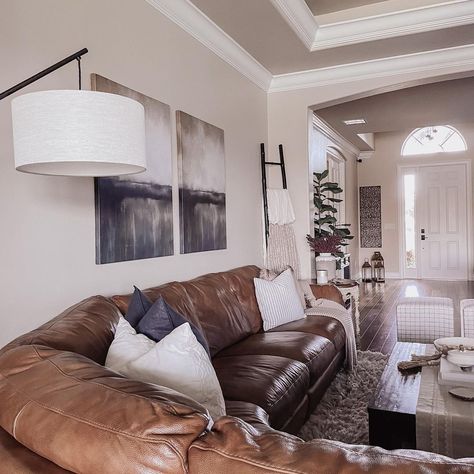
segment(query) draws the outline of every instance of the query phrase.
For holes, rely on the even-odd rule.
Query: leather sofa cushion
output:
[[[80,355],[39,346],[20,346],[0,355],[0,425],[18,441],[32,451],[62,467],[73,472],[99,472],[104,474],[122,472],[125,465],[129,472],[153,472],[168,473],[187,472],[186,459],[189,445],[206,430],[209,419],[202,411],[202,407],[192,400],[169,389],[126,379]]]
[[[315,284],[310,284],[310,288],[313,294],[316,299],[322,298],[330,300],[338,303],[342,306],[344,306],[344,299],[341,293],[337,287],[332,284],[319,285]]]
[[[281,332],[292,331],[315,334],[330,340],[334,345],[337,353],[345,347],[345,332],[341,323],[335,319],[330,317],[315,315],[311,315],[303,319],[284,324],[273,329],[269,332]]]
[[[195,441],[189,451],[189,465],[191,474],[207,474],[216,472],[230,474],[267,474],[271,473],[314,474],[468,474],[474,473],[474,459],[455,460],[431,453],[411,450],[401,450],[387,451],[373,446],[353,446],[333,441],[321,439],[305,442],[294,436],[273,431],[264,431],[256,430],[240,420],[229,417],[223,417],[214,424],[212,432]]]
[[[287,421],[288,415],[294,413],[301,402],[309,387],[310,379],[309,371],[304,363],[278,356],[260,355],[238,355],[234,356],[214,357],[213,362],[225,399],[229,400],[249,402],[263,408],[269,416],[269,420],[272,427],[281,427]]]
[[[162,296],[168,304],[179,313],[184,315],[184,316],[195,324],[200,325],[196,318],[192,317],[194,310],[193,302],[189,298],[183,284],[179,282],[171,282],[160,286],[149,288],[141,291],[152,303]],[[110,298],[118,307],[124,317],[132,300],[133,294],[128,294],[126,295],[116,295]]]
[[[313,384],[322,374],[330,364],[336,355],[335,346],[327,338],[317,335],[308,333],[292,331],[285,332],[269,332],[256,334],[249,337],[218,353],[217,357],[227,356],[231,355],[235,356],[242,355],[270,355],[279,356],[299,361],[305,363],[310,372],[310,383]]]
[[[36,454],[17,441],[8,433],[4,430],[0,428],[0,456],[1,464],[0,471],[6,474],[71,474],[71,471],[66,471],[50,461]]]
[[[200,329],[187,319],[168,305],[164,299],[161,297],[151,305],[140,320],[135,328],[138,333],[146,335],[150,339],[156,342],[160,341],[171,333],[175,329],[183,324],[188,323],[192,332],[198,341],[210,356],[209,346]]]
[[[198,327],[203,333],[208,343],[212,356],[222,349],[231,345],[260,330],[262,323],[254,291],[253,278],[259,275],[260,268],[254,266],[246,266],[224,272],[208,274],[182,283],[175,282],[142,291],[153,303],[161,295],[170,306]],[[112,297],[113,302],[117,305],[124,315],[131,299],[131,295]]]
[[[104,364],[109,347],[114,339],[115,329],[121,313],[114,304],[106,298],[101,296],[94,296],[84,300],[69,308],[53,319],[36,329],[14,340],[0,351],[0,355],[13,348],[22,345],[36,344],[53,348],[58,350],[74,352],[82,355],[100,364]]]
[[[267,413],[260,407],[254,404],[247,402],[239,401],[227,400],[225,401],[226,407],[226,412],[227,416],[231,416],[236,417],[255,427],[269,427],[269,417]]]

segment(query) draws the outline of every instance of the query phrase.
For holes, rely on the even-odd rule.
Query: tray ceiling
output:
[[[393,37],[384,37],[388,28],[366,34],[364,24],[354,23],[350,26],[354,39],[347,42],[349,35],[349,27],[345,24],[332,26],[325,24],[319,27],[306,4],[301,0],[238,0],[191,0],[200,10],[274,75],[321,68],[388,57],[446,48],[474,43],[474,26],[465,22],[474,21],[474,1],[452,3],[449,12],[460,7],[459,16],[450,21],[445,15],[445,10],[436,10],[436,5],[444,9],[435,0],[429,2],[431,9],[426,7],[428,0],[411,0],[408,4],[425,5],[417,8],[418,16],[397,17],[398,22],[408,19],[416,22],[407,28],[395,27]],[[375,3],[365,0],[347,0],[339,2],[320,1],[327,4],[348,5],[354,3],[365,3],[365,8],[378,7],[385,4],[406,6],[406,0],[390,0]],[[428,15],[443,16],[442,20],[433,20],[419,28],[416,23],[418,17],[423,23]],[[376,30],[381,26],[379,20],[371,19],[368,25]],[[308,26],[307,31],[302,33],[298,29],[301,25],[300,20]],[[438,27],[448,25],[452,26],[433,30],[429,30],[434,24]],[[311,39],[310,29],[314,27],[315,38]],[[321,41],[325,49],[312,51],[311,48],[321,48]],[[291,25],[291,18],[297,17],[296,22]],[[407,31],[411,33],[400,35],[400,31]],[[343,45],[338,47],[333,47],[334,43]],[[299,5],[297,9],[291,10],[294,5]],[[306,35],[306,44],[302,39]],[[313,0],[316,5],[320,0]],[[307,23],[313,21],[314,25]],[[468,12],[472,9],[472,15]]]

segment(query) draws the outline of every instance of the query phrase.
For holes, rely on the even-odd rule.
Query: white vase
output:
[[[329,281],[333,280],[336,276],[336,257],[329,253],[320,253],[316,258],[316,270],[327,270],[328,274],[328,279]]]

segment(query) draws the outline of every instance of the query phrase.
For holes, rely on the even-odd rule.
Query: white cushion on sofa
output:
[[[117,327],[116,334],[108,353],[105,365],[124,376],[147,383],[151,383],[167,387],[177,391],[195,400],[206,408],[214,420],[225,415],[225,405],[221,388],[214,369],[208,355],[193,333],[189,323],[182,324],[157,343],[136,332],[122,316]]]
[[[258,278],[254,278],[254,283],[257,300],[263,322],[263,329],[267,331],[277,326],[296,320],[301,319],[305,317],[304,309],[302,305],[291,269],[287,269],[271,281]]]

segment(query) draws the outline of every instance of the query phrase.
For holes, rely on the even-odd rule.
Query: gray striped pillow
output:
[[[263,327],[265,331],[286,323],[306,317],[299,296],[291,269],[287,269],[274,279],[270,281],[258,278],[254,278],[254,283],[257,300],[263,322]]]

